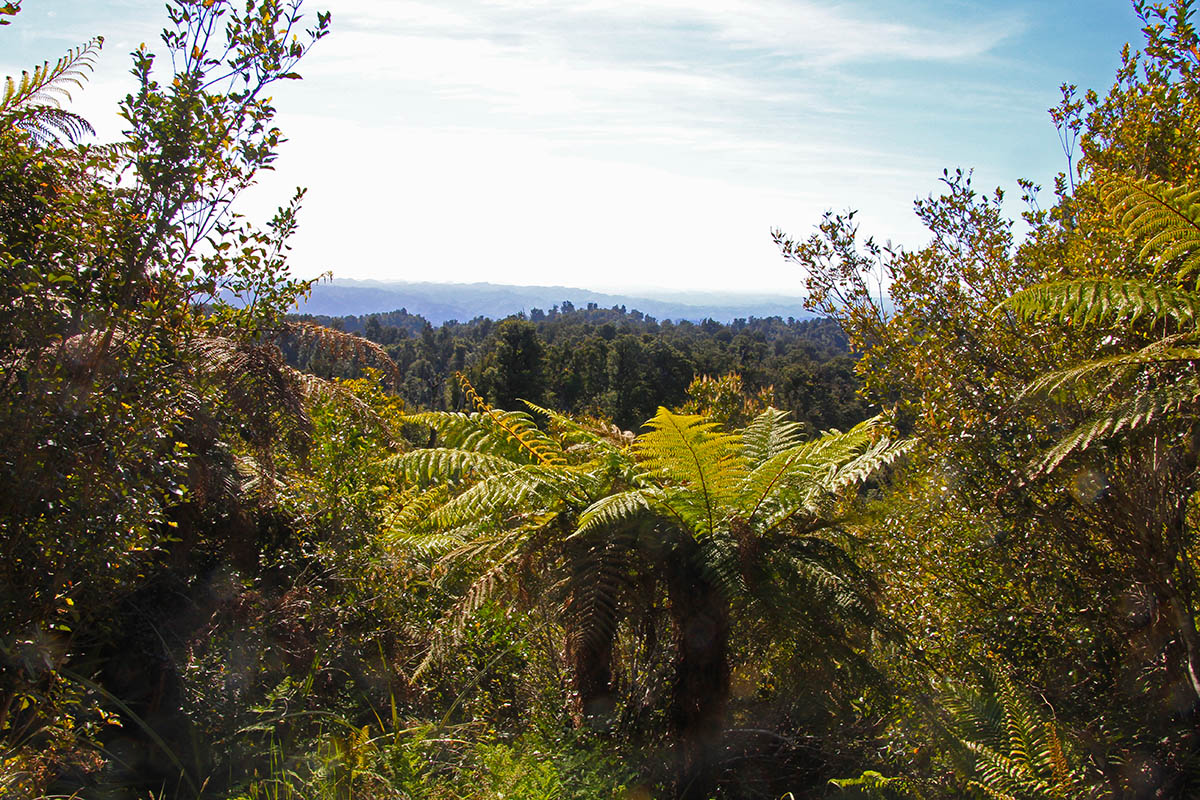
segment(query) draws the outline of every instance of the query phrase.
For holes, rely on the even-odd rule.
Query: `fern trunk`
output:
[[[594,727],[604,727],[611,718],[614,706],[612,683],[613,634],[605,632],[570,643],[568,652],[574,700],[572,715],[576,726],[590,725]]]
[[[676,796],[682,800],[709,800],[716,785],[721,743],[730,689],[729,644],[730,625],[728,599],[705,573],[700,562],[699,546],[689,538],[669,564],[668,590],[675,633],[675,674],[670,716],[677,747],[677,777]]]

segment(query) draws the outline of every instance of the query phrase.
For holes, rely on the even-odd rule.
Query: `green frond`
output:
[[[423,532],[411,532],[410,528],[398,528],[383,531],[392,546],[411,551],[423,556],[438,558],[459,549],[476,533],[476,529],[470,526],[443,531]]]
[[[990,671],[986,672],[983,690],[948,686],[942,705],[948,715],[947,731],[952,752],[959,753],[958,768],[968,787],[986,797],[1022,800],[1072,800],[1098,797],[1103,793],[1098,782],[1089,781],[1082,766],[1074,765],[1053,721],[1037,708],[1006,674]]]
[[[661,497],[658,490],[650,488],[639,488],[608,495],[588,507],[580,516],[573,537],[585,536],[596,531],[627,522],[641,515],[652,513],[661,506]]]
[[[827,485],[828,491],[837,491],[846,487],[865,482],[909,452],[916,443],[912,440],[893,441],[884,437],[872,445],[864,452],[844,464],[833,473]]]
[[[24,131],[39,145],[47,145],[63,139],[75,144],[86,134],[95,134],[94,130],[88,121],[79,115],[61,108],[59,104],[61,99],[70,99],[69,86],[82,87],[87,72],[91,71],[103,43],[103,37],[97,37],[84,45],[73,49],[53,64],[46,62],[30,71],[23,71],[19,81],[10,76],[6,77],[0,99],[0,129],[13,128]]]
[[[609,438],[580,424],[566,415],[543,407],[526,400],[520,401],[536,414],[544,417],[564,432],[564,442],[568,441],[573,445],[583,445],[590,449],[610,453],[620,453],[621,449],[614,444]]]
[[[571,571],[567,580],[568,596],[564,607],[563,618],[568,634],[577,646],[592,646],[612,638],[619,620],[619,603],[628,589],[633,549],[631,543],[619,537],[610,537],[586,543],[586,548],[571,557]]]
[[[487,602],[495,597],[504,589],[509,587],[511,562],[507,560],[501,560],[474,581],[461,599],[445,614],[432,638],[430,649],[413,674],[413,680],[418,679],[441,660],[446,654],[447,649],[461,634],[467,620]]]
[[[1195,272],[1200,265],[1200,192],[1161,182],[1148,181],[1113,175],[1104,179],[1101,184],[1101,196],[1118,217],[1130,240],[1142,242],[1141,259],[1149,261],[1156,256],[1164,265],[1178,262],[1176,277],[1182,280]]]
[[[103,37],[96,37],[83,45],[70,50],[52,65],[47,61],[30,71],[23,70],[19,82],[10,76],[6,77],[3,92],[0,96],[0,118],[30,106],[56,106],[61,98],[71,99],[67,85],[81,88],[88,72],[92,71],[97,57],[103,45]]]
[[[1141,281],[1114,278],[1110,279],[1088,279],[1043,283],[1018,292],[1000,305],[1023,319],[1044,318],[1081,327],[1110,323],[1132,323],[1142,320],[1157,322],[1169,319],[1182,328],[1194,328],[1200,313],[1200,297],[1190,293]]]
[[[507,435],[511,444],[524,451],[530,456],[532,461],[548,466],[562,465],[566,463],[566,459],[559,444],[540,430],[530,415],[519,412],[508,412],[495,410],[479,395],[463,373],[457,372],[456,376],[464,393],[478,409],[479,413],[489,418],[497,427]]]
[[[471,450],[444,448],[422,448],[390,457],[380,462],[387,468],[394,470],[407,481],[425,485],[433,483],[455,483],[465,480],[490,477],[514,470],[518,466],[505,458]]]
[[[444,504],[448,498],[448,489],[444,486],[435,486],[428,489],[411,488],[403,492],[397,503],[397,508],[388,516],[383,529],[383,536],[393,539],[407,535],[413,531],[421,529],[432,510]]]
[[[1200,348],[1173,346],[1182,337],[1170,337],[1133,352],[1121,353],[1081,363],[1068,368],[1047,373],[1028,385],[1021,393],[1018,399],[1038,395],[1053,393],[1065,388],[1072,388],[1086,380],[1098,375],[1108,375],[1111,384],[1139,371],[1134,368],[1175,363],[1200,362]],[[1185,338],[1194,338],[1193,334],[1188,333]]]
[[[699,533],[711,535],[723,516],[723,508],[731,504],[746,469],[739,451],[739,437],[719,431],[716,423],[695,415],[678,415],[662,407],[646,425],[651,430],[638,437],[634,447],[646,468],[656,479],[688,489],[695,500],[695,507],[702,511]]]
[[[741,433],[742,454],[750,468],[754,468],[783,452],[791,449],[801,442],[805,427],[800,423],[788,420],[789,413],[770,407],[753,419]]]
[[[1200,399],[1200,380],[1191,377],[1176,383],[1141,392],[1130,398],[1114,404],[1068,433],[1037,462],[1030,468],[1029,477],[1036,477],[1050,473],[1069,457],[1085,451],[1097,444],[1125,431],[1132,431],[1158,421],[1167,414],[1194,407]]]
[[[431,527],[453,527],[475,520],[484,519],[507,513],[522,511],[526,513],[553,510],[567,498],[575,498],[580,504],[594,487],[585,475],[566,468],[524,465],[484,477],[431,513],[426,524]]]
[[[919,794],[908,779],[901,777],[887,777],[876,771],[869,770],[863,772],[858,778],[832,779],[828,782],[842,791],[837,796],[849,800],[919,800]]]

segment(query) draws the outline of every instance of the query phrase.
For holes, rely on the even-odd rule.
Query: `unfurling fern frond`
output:
[[[1194,328],[1200,316],[1200,298],[1190,293],[1141,281],[1115,279],[1086,279],[1039,284],[1016,293],[1001,305],[1023,319],[1044,318],[1081,327],[1109,323],[1157,322],[1170,319],[1178,328]]]
[[[1133,179],[1115,174],[1102,180],[1101,193],[1104,200],[1118,217],[1130,240],[1142,242],[1140,257],[1147,262],[1156,256],[1163,265],[1178,261],[1175,278],[1182,280],[1195,273],[1200,266],[1200,192],[1166,183]]]
[[[69,86],[82,87],[87,72],[92,70],[103,43],[103,37],[96,37],[84,45],[71,50],[52,65],[48,61],[30,71],[23,71],[19,81],[10,76],[5,79],[3,92],[0,96],[0,129],[17,128],[28,133],[40,144],[46,144],[63,137],[72,142],[78,141],[84,133],[95,133],[88,122],[79,116],[64,110],[59,105],[61,99],[70,99]]]

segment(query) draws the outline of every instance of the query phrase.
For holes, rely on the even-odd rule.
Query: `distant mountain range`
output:
[[[486,283],[387,282],[337,279],[315,285],[309,300],[298,303],[298,313],[334,316],[360,315],[405,309],[411,314],[419,314],[436,326],[450,320],[465,322],[479,316],[498,319],[537,308],[546,311],[565,302],[584,309],[591,302],[602,308],[621,306],[660,319],[700,321],[707,318],[727,323],[737,318],[780,316],[801,319],[815,316],[803,309],[803,298],[793,296],[707,292],[648,292],[636,295],[610,294],[562,286],[522,286]]]

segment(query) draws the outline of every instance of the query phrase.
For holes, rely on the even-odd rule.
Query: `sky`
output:
[[[1019,196],[1018,177],[1050,186],[1067,161],[1046,109],[1057,103],[1062,82],[1104,91],[1111,85],[1122,45],[1141,42],[1140,25],[1127,0],[321,0],[305,0],[305,12],[332,11],[333,31],[300,64],[303,81],[285,81],[273,95],[287,140],[277,165],[244,200],[245,213],[264,219],[300,185],[309,187],[290,261],[295,276],[308,278],[330,271],[338,278],[560,285],[603,290],[662,289],[802,293],[803,275],[779,256],[771,229],[806,238],[825,210],[857,209],[863,233],[913,249],[926,241],[912,202],[937,191],[943,169],[974,169],[976,186]],[[106,43],[92,78],[69,106],[89,119],[106,141],[119,138],[118,99],[131,89],[129,52],[142,42],[162,52],[163,0],[24,0],[22,13],[0,31],[0,73],[11,76],[100,34]]]

